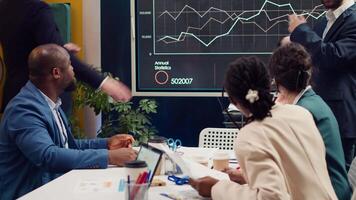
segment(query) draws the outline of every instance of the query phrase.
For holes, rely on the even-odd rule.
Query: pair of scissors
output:
[[[188,184],[189,182],[189,178],[188,176],[184,176],[181,178],[174,175],[170,175],[169,177],[168,175],[168,180],[174,182],[175,182],[176,185],[181,185]]]
[[[168,138],[170,139],[166,139],[168,140],[166,141],[169,148],[173,151],[175,151],[182,146],[182,144],[181,140],[177,139],[175,140],[171,138]]]

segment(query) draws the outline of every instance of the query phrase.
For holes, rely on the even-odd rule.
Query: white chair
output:
[[[356,187],[356,157],[354,160],[353,158],[352,164],[351,162],[350,168],[348,172],[348,178],[350,183],[353,189],[354,188]]]
[[[239,129],[225,128],[205,128],[200,132],[199,139],[199,147],[204,148],[218,148],[224,150],[233,150],[234,142],[235,138],[237,138],[238,133]]]

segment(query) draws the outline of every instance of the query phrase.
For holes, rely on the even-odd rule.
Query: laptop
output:
[[[150,172],[150,176],[148,179],[149,182],[151,182],[157,169],[161,159],[164,152],[147,144],[141,143],[141,146],[136,160],[141,160],[146,162],[147,163],[147,167]]]

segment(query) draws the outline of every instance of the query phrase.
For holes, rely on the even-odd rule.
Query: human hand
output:
[[[112,150],[122,148],[131,148],[135,140],[134,139],[131,135],[127,134],[118,134],[113,136],[108,139],[108,145],[107,145],[109,150]]]
[[[136,159],[137,155],[137,151],[136,151],[131,148],[122,148],[114,150],[109,150],[109,158],[108,156],[109,164],[113,165],[122,166],[123,166],[125,162],[132,161]]]
[[[280,45],[281,47],[291,43],[290,36],[287,36],[283,37],[280,41],[279,47]]]
[[[190,178],[189,180],[189,184],[196,190],[198,191],[199,195],[203,196],[204,197],[211,197],[211,190],[214,185],[218,182],[218,180],[211,177],[202,177],[204,178],[194,179]]]
[[[125,85],[121,82],[110,77],[102,84],[101,90],[110,96],[116,101],[122,102],[126,102],[130,100],[132,97],[132,95],[130,89]]]
[[[229,176],[230,180],[236,182],[240,184],[246,184],[246,181],[240,169],[228,168],[227,170],[226,168],[223,172],[227,173]]]
[[[73,43],[68,43],[62,46],[69,51],[69,52],[74,54],[78,53],[81,49],[79,46]]]
[[[300,15],[301,16],[298,16],[294,14],[292,15],[287,16],[289,17],[289,25],[288,30],[291,34],[295,29],[295,28],[302,24],[306,23],[306,21],[305,17]]]

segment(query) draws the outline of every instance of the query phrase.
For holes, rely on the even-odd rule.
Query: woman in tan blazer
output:
[[[325,158],[325,149],[323,141],[310,113],[303,108],[295,105],[275,105],[270,94],[270,81],[267,70],[262,62],[255,57],[241,58],[231,64],[225,78],[225,88],[230,97],[230,101],[248,118],[248,124],[241,129],[238,140],[235,145],[235,150],[246,184],[241,184],[231,181],[221,181],[208,177],[190,181],[191,185],[198,190],[200,195],[219,200],[240,199],[246,200],[251,199],[268,199],[321,200],[337,199],[329,178]]]

